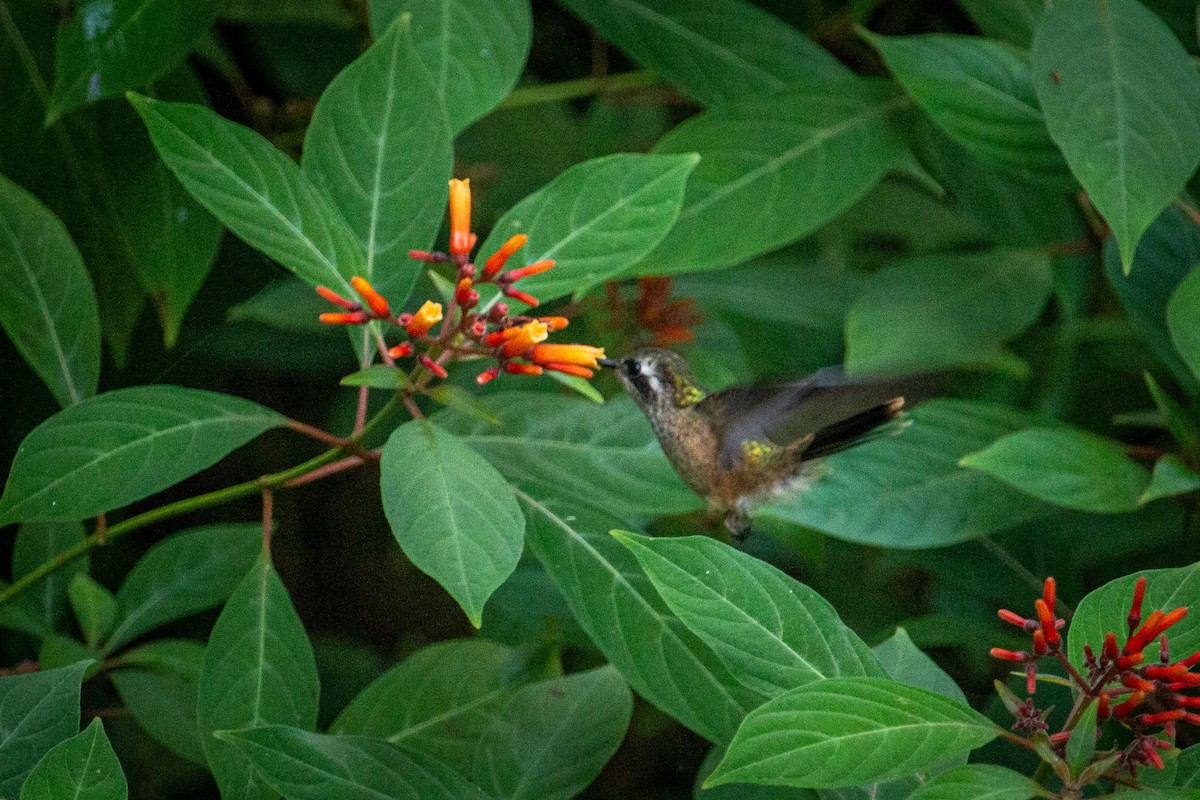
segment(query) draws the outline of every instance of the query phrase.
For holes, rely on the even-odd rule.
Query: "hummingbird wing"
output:
[[[798,382],[733,387],[707,396],[700,404],[700,410],[713,414],[710,418],[725,421],[721,435],[721,458],[726,468],[741,461],[745,442],[766,440],[779,445],[786,445],[810,435],[814,437],[804,451],[807,457],[814,458],[844,449],[860,441],[877,427],[898,417],[903,401],[902,392],[919,387],[921,382],[918,378],[875,378],[847,377],[839,366],[821,370]]]

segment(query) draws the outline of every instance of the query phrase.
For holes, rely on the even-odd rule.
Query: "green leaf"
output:
[[[653,539],[614,530],[613,535],[632,552],[670,610],[716,653],[732,674],[748,688],[769,698],[806,683],[841,676],[885,677],[885,673],[865,643],[841,621],[834,608],[815,591],[768,564],[710,538],[697,536]]]
[[[311,733],[288,726],[271,725],[234,731],[224,731],[219,735],[224,745],[235,749],[275,791],[295,800],[344,800],[348,798],[371,798],[379,800],[486,800],[486,795],[447,766],[419,753],[408,751],[379,740],[356,736],[334,736]]]
[[[230,597],[212,629],[197,687],[198,726],[206,759],[224,799],[237,798],[252,800],[275,797],[254,774],[252,762],[245,754],[227,742],[214,738],[213,732],[245,727],[279,724],[314,727],[317,717],[318,677],[312,648],[284,587],[268,559],[263,557],[255,564]]]
[[[986,744],[1001,732],[993,723],[968,707],[930,692],[880,678],[833,678],[810,683],[774,698],[750,713],[740,727],[725,756],[708,781],[709,786],[736,781],[817,788],[848,787],[918,772]]]
[[[1097,719],[1097,702],[1090,702],[1079,718],[1069,737],[1065,754],[1067,763],[1071,770],[1071,775],[1076,778],[1083,769],[1090,764],[1096,751]]]
[[[397,308],[402,305],[420,273],[420,265],[407,257],[410,249],[428,250],[432,246],[446,203],[453,162],[451,135],[442,116],[429,111],[438,101],[436,91],[408,35],[408,23],[400,18],[361,56],[339,74],[320,97],[305,137],[302,165],[303,173],[332,201],[355,234],[366,261],[362,273]]]
[[[933,399],[909,411],[910,426],[899,435],[871,442],[826,459],[827,470],[811,488],[765,507],[753,517],[769,531],[781,522],[813,528],[838,538],[892,548],[917,548],[940,547],[997,533],[1048,514],[1049,507],[985,475],[958,467],[959,458],[986,446],[1006,434],[1028,425],[1028,418],[1009,409],[965,401]]]
[[[100,719],[95,717],[86,729],[50,749],[28,776],[20,792],[20,800],[62,800],[67,797],[76,800],[125,800],[128,796],[128,785],[119,761],[105,733]]]
[[[440,642],[418,650],[372,682],[352,700],[330,726],[330,733],[342,735],[354,734],[378,738],[461,765],[470,764],[485,731],[499,718],[507,700],[515,690],[528,680],[517,655],[511,648],[489,640],[476,638]]]
[[[1167,327],[1176,348],[1195,376],[1200,380],[1200,269],[1193,268],[1175,289],[1167,305],[1166,312]]]
[[[519,287],[543,301],[584,290],[635,265],[666,236],[679,213],[688,177],[698,163],[696,154],[685,151],[679,155],[613,154],[575,165],[548,184],[510,209],[495,225],[479,252],[485,257],[496,251],[513,235],[525,232],[530,240],[508,263],[515,268],[545,259],[554,259],[556,264],[553,270],[522,280]]]
[[[1031,79],[1027,56],[1016,49],[1003,43],[974,36],[931,34],[918,36],[886,37],[867,34],[867,40],[877,47],[898,81],[937,125],[972,152],[992,164],[1032,182],[1063,188],[1074,184],[1062,156],[1048,132]]]
[[[0,504],[0,525],[16,521],[78,520],[124,506],[167,488],[208,467],[264,431],[285,424],[284,416],[244,399],[203,390],[153,384],[111,391],[64,409],[35,428],[19,446]]]
[[[1200,475],[1190,469],[1177,455],[1171,454],[1158,459],[1154,466],[1149,483],[1138,500],[1140,506],[1158,499],[1186,494],[1200,490]]]
[[[1200,382],[1176,349],[1168,324],[1169,300],[1200,260],[1200,229],[1181,208],[1171,206],[1149,228],[1139,243],[1134,261],[1135,269],[1128,274],[1124,273],[1115,240],[1110,237],[1105,243],[1103,254],[1105,275],[1135,328],[1142,334],[1159,360],[1169,368],[1173,377],[1191,396],[1200,392]]]
[[[566,600],[581,627],[638,694],[700,735],[714,742],[728,742],[748,710],[760,704],[764,698],[742,686],[710,649],[672,614],[655,591],[631,554],[607,533],[622,523],[575,503],[563,512],[557,503],[540,501],[518,490],[527,517],[529,544]]]
[[[888,677],[901,683],[930,691],[967,705],[967,698],[954,679],[938,666],[930,657],[917,647],[903,627],[899,627],[890,638],[874,646],[872,651],[882,665]]]
[[[671,131],[655,147],[655,153],[698,153],[701,159],[690,179],[678,220],[668,236],[637,266],[637,274],[673,274],[726,267],[798,239],[841,214],[868,191],[907,150],[890,119],[912,102],[882,81],[861,80],[811,83],[773,95],[730,101],[690,119]]]
[[[655,515],[680,513],[700,508],[704,502],[687,489],[662,454],[650,426],[635,405],[625,397],[599,406],[583,399],[539,393],[508,392],[487,396],[481,401],[502,423],[498,426],[452,409],[439,412],[433,420],[452,432],[491,462],[508,480],[535,496],[565,498],[601,508],[617,515]]]
[[[1150,480],[1148,471],[1125,456],[1121,448],[1109,440],[1082,431],[1067,429],[1032,428],[1005,436],[984,449],[963,457],[959,464],[982,471],[1029,494],[1052,503],[1077,510],[1104,513],[1118,513],[1136,510]]]
[[[971,764],[957,767],[935,776],[910,795],[908,800],[1027,800],[1031,797],[1049,797],[1041,786],[1026,776],[1004,767],[987,764]]]
[[[224,119],[204,106],[160,101],[129,93],[129,100],[144,120],[156,149],[186,189],[203,205],[239,237],[312,285],[324,284],[350,295],[349,277],[365,272],[365,257],[355,235],[328,199],[311,183],[296,164],[257,133]]]
[[[968,14],[986,36],[1005,40],[1025,48],[1029,47],[1033,40],[1034,34],[1042,13],[1046,7],[1042,0],[959,0],[959,4]]]
[[[583,790],[597,775],[622,742],[632,714],[632,694],[616,669],[610,665],[597,669],[527,685],[516,692],[482,737],[474,763],[474,778],[488,796],[513,800],[568,800]]]
[[[1135,582],[1139,576],[1146,576],[1147,582],[1142,614],[1143,621],[1155,610],[1169,611],[1179,606],[1194,607],[1200,592],[1200,563],[1185,567],[1173,569],[1142,570],[1110,582],[1088,594],[1078,605],[1067,634],[1067,653],[1073,664],[1082,664],[1084,656],[1083,644],[1089,644],[1098,653],[1107,632],[1115,632],[1120,643],[1124,643],[1128,629],[1126,621],[1132,599]],[[1200,621],[1195,613],[1191,613],[1167,631],[1173,658],[1180,658],[1200,649]]]
[[[373,0],[369,5],[371,29],[377,37],[403,14],[411,14],[410,34],[418,61],[430,74],[439,103],[444,110],[451,134],[459,133],[498,104],[510,91],[522,73],[532,40],[532,18],[528,0]]]
[[[795,29],[770,14],[742,0],[614,0],[605,3],[594,0],[561,0],[562,4],[637,61],[653,70],[704,107],[777,91],[804,81],[838,81],[853,77],[849,70],[839,61]]]
[[[0,174],[0,323],[10,340],[63,407],[95,394],[100,370],[100,325],[95,295],[81,256],[62,222],[34,196]]]
[[[524,520],[508,483],[487,461],[463,443],[458,437],[430,423],[414,420],[395,430],[383,448],[380,483],[384,510],[395,538],[414,565],[435,579],[454,597],[476,629],[480,626],[483,604],[515,568],[522,552]]]
[[[116,96],[128,89],[140,88],[165,74],[179,63],[214,22],[221,4],[218,0],[197,0],[180,7],[168,0],[86,0],[77,6],[71,19],[59,28],[56,41],[55,84],[47,116],[48,125],[67,112],[103,98]]]
[[[163,639],[146,643],[121,655],[115,669],[107,674],[122,702],[138,724],[153,738],[178,755],[200,765],[207,765],[197,722],[197,687],[204,656],[205,647],[192,641]]]
[[[0,610],[0,626],[24,631],[37,638],[43,638],[61,627],[66,618],[69,585],[75,575],[88,573],[89,559],[85,554],[71,561],[61,569],[49,575],[28,592],[12,601]],[[77,522],[25,523],[18,528],[13,549],[13,579],[18,579],[30,573],[43,563],[70,549],[82,546],[87,536],[83,526]]]
[[[0,677],[0,729],[5,733],[0,739],[0,797],[16,798],[27,775],[51,748],[79,732],[80,692],[84,671],[91,662],[83,661],[66,667],[38,672]]]
[[[1151,223],[1181,190],[1200,164],[1200,79],[1187,54],[1165,24],[1136,0],[1060,0],[1047,10],[1038,26],[1031,53],[1034,84],[1052,136],[1093,203],[1112,227],[1126,274],[1130,271],[1138,241]]]
[[[405,371],[397,367],[383,364],[374,364],[343,377],[338,384],[345,386],[364,386],[395,391],[401,389],[411,388],[413,384]]]
[[[476,395],[463,387],[452,384],[445,383],[424,391],[427,396],[439,404],[462,412],[490,425],[500,425],[501,421]],[[549,372],[550,376],[560,375],[563,373]]]
[[[109,653],[158,626],[219,605],[227,598],[253,564],[261,548],[262,527],[258,524],[217,524],[175,534],[155,544],[131,569],[117,592],[117,625],[105,645],[105,652]]]
[[[40,668],[44,670],[58,669],[83,661],[88,661],[93,658],[94,652],[90,650],[83,643],[71,636],[59,633],[52,633],[42,641],[37,653],[37,660]],[[94,665],[88,668],[85,677],[90,677],[97,671]]]
[[[1051,292],[1051,273],[1049,257],[1029,251],[995,250],[975,255],[925,255],[899,262],[877,271],[849,311],[846,322],[847,368],[854,371],[895,373],[914,368],[930,369],[985,360],[1004,342],[1016,336],[1038,318]]]
[[[74,575],[68,588],[69,599],[86,641],[88,648],[95,648],[112,629],[116,616],[116,602],[111,592],[82,572]]]

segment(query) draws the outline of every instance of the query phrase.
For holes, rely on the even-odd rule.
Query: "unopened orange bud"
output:
[[[484,279],[489,279],[502,269],[504,265],[513,254],[527,243],[528,239],[527,234],[518,234],[513,236],[497,251],[486,260],[483,273]]]
[[[597,360],[606,356],[603,348],[579,344],[539,344],[532,349],[531,360],[546,367],[552,364],[568,364],[591,368],[599,367]]]
[[[1101,694],[1098,701],[1097,714],[1098,720],[1106,720],[1111,716],[1110,699],[1107,694]]]
[[[547,259],[535,262],[528,265],[511,271],[501,276],[501,280],[507,282],[515,282],[527,277],[545,272],[551,269],[555,266],[555,261]]]
[[[556,363],[547,363],[543,365],[546,369],[587,379],[594,377],[594,371],[588,368],[572,364]]]
[[[1042,629],[1034,630],[1032,635],[1033,643],[1033,651],[1035,655],[1042,655],[1046,653],[1048,649],[1045,633]]]
[[[1139,665],[1144,659],[1144,654],[1139,652],[1128,655],[1122,655],[1116,658],[1113,662],[1117,669],[1122,671],[1130,669]]]
[[[387,350],[389,355],[393,359],[405,358],[413,354],[413,346],[411,342],[403,342]]]
[[[343,308],[349,311],[357,311],[361,309],[361,304],[355,302],[347,299],[341,296],[331,289],[324,286],[317,286],[315,290],[322,298]]]
[[[1136,581],[1130,609],[1127,619],[1128,630],[1131,632],[1136,629],[1141,620],[1141,615],[1142,607],[1146,586],[1146,580],[1145,576],[1141,576]]]
[[[461,256],[469,254],[471,249],[472,239],[470,228],[471,206],[471,195],[468,179],[451,179],[449,183],[450,235],[450,243],[449,250],[452,255]]]
[[[390,317],[390,308],[386,299],[381,296],[367,280],[359,276],[351,278],[351,285],[363,299],[374,314],[379,317]]]
[[[1166,711],[1150,714],[1142,714],[1135,717],[1134,722],[1139,725],[1144,726],[1156,725],[1183,719],[1187,712],[1182,709],[1174,709]]]
[[[370,320],[370,316],[365,311],[358,311],[349,313],[333,312],[320,314],[319,318],[320,322],[327,324],[340,324],[351,325],[364,324]]]
[[[546,325],[536,320],[533,320],[517,328],[517,333],[508,338],[501,348],[501,357],[510,358],[521,354],[535,345],[545,340],[548,336],[549,331]]]
[[[1013,651],[1003,648],[995,647],[990,649],[989,653],[994,658],[1021,663],[1027,661],[1029,657],[1027,653],[1019,651]]]
[[[550,329],[555,331],[564,329],[569,326],[569,319],[561,316],[553,316],[549,317],[540,317],[539,320],[547,324]]]
[[[455,290],[455,301],[460,305],[467,306],[473,294],[477,302],[478,297],[478,293],[472,290],[473,280],[469,277],[463,277],[458,283]]]
[[[516,289],[511,286],[507,286],[502,290],[505,295],[525,304],[532,307],[536,307],[540,301],[535,297],[525,292]]]
[[[537,376],[543,374],[543,368],[537,365],[512,362],[507,362],[504,367],[506,373],[520,375],[528,375]]]
[[[484,385],[493,380],[499,376],[499,367],[491,367],[480,373],[476,378],[477,384]]]
[[[409,257],[416,260],[428,263],[442,263],[448,260],[446,254],[438,252],[433,252],[418,250],[409,250]]]
[[[413,316],[406,326],[406,330],[411,337],[419,337],[425,335],[437,322],[441,321],[443,317],[441,304],[430,301],[426,301]]]
[[[443,379],[448,376],[447,371],[439,364],[433,360],[426,354],[421,354],[418,359],[420,363],[432,372],[438,377]]]
[[[1056,583],[1054,577],[1047,577],[1044,582],[1043,595],[1043,599],[1048,608],[1054,610],[1056,602]]]
[[[1007,609],[999,609],[998,614],[999,618],[1008,623],[1025,630],[1029,629],[1031,621]]]
[[[1115,660],[1119,656],[1119,651],[1115,633],[1109,632],[1105,634],[1102,650],[1102,654],[1105,659],[1111,661]]]
[[[1144,701],[1145,697],[1145,693],[1140,691],[1135,691],[1123,702],[1112,708],[1112,716],[1120,720],[1124,718]]]

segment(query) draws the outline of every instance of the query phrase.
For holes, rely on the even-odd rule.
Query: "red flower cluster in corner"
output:
[[[1031,634],[1031,648],[1025,652],[992,647],[992,657],[1025,665],[1028,698],[1022,704],[1009,694],[1005,701],[1017,720],[1012,729],[1029,733],[1047,730],[1047,712],[1035,709],[1032,696],[1036,692],[1038,659],[1048,657],[1056,659],[1067,672],[1077,698],[1065,730],[1048,737],[1053,746],[1062,751],[1081,712],[1092,702],[1096,703],[1098,725],[1111,718],[1133,731],[1133,741],[1119,752],[1111,754],[1112,766],[1122,766],[1135,778],[1138,765],[1149,765],[1160,769],[1165,765],[1158,751],[1172,749],[1176,723],[1185,722],[1200,726],[1200,697],[1183,693],[1200,687],[1200,672],[1192,671],[1200,662],[1200,651],[1172,661],[1167,634],[1169,629],[1187,616],[1188,609],[1182,606],[1169,611],[1155,610],[1143,619],[1142,608],[1146,587],[1146,577],[1137,578],[1127,618],[1125,642],[1120,645],[1116,632],[1107,632],[1097,653],[1090,644],[1083,645],[1085,677],[1063,654],[1061,630],[1066,622],[1055,615],[1056,592],[1054,578],[1046,578],[1042,597],[1035,602],[1035,618],[1029,619],[1003,608],[998,613],[1001,619]],[[1146,650],[1152,650],[1153,663],[1147,663]]]
[[[539,299],[513,286],[520,280],[554,268],[554,260],[542,260],[504,272],[508,259],[528,242],[526,234],[516,234],[486,260],[480,272],[469,258],[478,238],[470,229],[471,197],[468,180],[450,180],[450,225],[449,253],[410,251],[411,258],[428,263],[452,262],[456,266],[455,287],[445,314],[441,303],[426,301],[416,312],[394,315],[387,301],[362,277],[354,277],[350,283],[362,302],[346,299],[327,287],[316,287],[319,295],[345,310],[320,315],[321,321],[328,324],[363,324],[376,320],[390,323],[402,329],[407,340],[384,350],[384,360],[391,365],[396,359],[412,357],[439,378],[446,378],[445,364],[452,360],[483,357],[495,358],[499,363],[482,371],[475,380],[482,385],[498,377],[501,373],[539,375],[546,369],[590,379],[605,351],[589,345],[544,343],[550,333],[567,327],[569,321],[562,316],[540,317],[510,315],[507,303],[497,302],[482,310],[477,285],[492,284],[504,295],[536,308]]]

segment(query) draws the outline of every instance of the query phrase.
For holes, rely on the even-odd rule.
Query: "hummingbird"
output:
[[[599,365],[613,369],[621,385],[646,415],[668,459],[685,483],[724,515],[724,526],[740,542],[750,531],[749,509],[755,503],[769,500],[820,475],[822,458],[898,429],[906,400],[897,390],[903,380],[847,377],[839,367],[824,368],[797,382],[735,386],[709,394],[699,386],[683,356],[665,348],[642,348],[618,359],[598,359]]]

